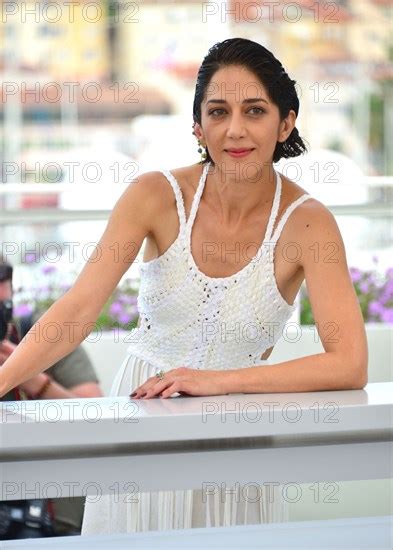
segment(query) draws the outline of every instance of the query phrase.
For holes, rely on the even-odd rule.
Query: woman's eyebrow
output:
[[[268,101],[262,98],[245,98],[242,103],[252,103],[261,101],[264,102],[269,105]],[[226,103],[226,100],[222,99],[211,99],[206,102],[206,105],[210,103],[217,103],[221,104]]]

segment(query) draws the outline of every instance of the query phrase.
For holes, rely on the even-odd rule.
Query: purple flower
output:
[[[367,294],[369,291],[369,285],[368,281],[362,281],[359,285],[359,289],[360,289],[362,293]]]
[[[373,255],[372,258],[373,263],[377,264],[378,262],[378,257],[375,255]]]
[[[375,301],[371,301],[368,305],[368,310],[369,314],[374,315],[380,315],[383,309],[384,309],[382,304],[378,301],[374,300]]]
[[[382,312],[381,313],[381,320],[386,323],[393,323],[393,308],[384,308]]]
[[[25,262],[28,264],[32,263],[37,261],[37,257],[35,253],[27,253],[25,256]]]
[[[362,271],[357,268],[353,268],[351,267],[349,271],[350,271],[351,276],[353,283],[355,283],[359,281],[362,277]]]
[[[121,303],[119,302],[113,302],[110,307],[109,310],[110,314],[115,315],[115,316],[122,312],[123,311],[123,307]]]
[[[46,265],[42,267],[42,273],[47,274],[49,274],[56,271],[58,269],[53,265]]]
[[[389,280],[383,288],[381,296],[381,299],[384,303],[393,297],[393,280]]]
[[[14,308],[13,311],[14,315],[17,317],[22,317],[31,314],[33,310],[32,306],[28,304],[20,304]]]
[[[131,316],[125,312],[119,315],[119,322],[123,324],[127,324],[131,319]]]

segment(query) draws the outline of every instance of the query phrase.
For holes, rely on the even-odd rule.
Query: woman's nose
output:
[[[227,131],[227,135],[228,137],[236,139],[245,135],[245,131],[244,121],[241,115],[237,115],[235,114],[230,117],[228,128]]]

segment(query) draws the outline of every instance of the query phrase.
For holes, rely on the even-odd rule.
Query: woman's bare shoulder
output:
[[[196,190],[197,183],[202,172],[203,168],[198,162],[194,164],[176,168],[170,170],[172,174],[173,174],[182,190],[187,192],[189,190]]]
[[[158,187],[162,187],[164,191],[169,191],[169,195],[173,193],[166,177],[163,172],[168,171],[172,174],[179,185],[180,188],[189,186],[194,184],[195,178],[201,171],[201,165],[195,164],[186,166],[173,168],[167,170],[146,172],[140,175],[139,179],[144,182],[144,186],[146,187],[147,191],[151,190],[157,190]]]
[[[299,185],[289,178],[280,173],[282,184],[282,193],[287,195],[290,196],[299,196],[303,194],[307,193],[307,191]]]
[[[141,174],[137,177],[133,183],[141,188],[141,191],[144,195],[146,199],[156,202],[159,207],[165,207],[166,202],[168,205],[172,203],[175,197],[171,186],[163,171],[156,170],[154,171],[148,171]],[[171,171],[173,175],[176,175]]]
[[[161,219],[169,210],[173,209],[176,202],[176,198],[173,189],[162,170],[144,172],[136,178],[135,183],[140,189],[144,204],[151,204],[150,210],[154,219]],[[194,165],[170,169],[169,170],[176,180],[179,186],[185,202],[192,196],[195,183],[196,174],[198,170],[198,165]]]
[[[281,174],[282,186],[282,202],[284,207],[288,206],[302,196],[310,193],[308,191],[290,179],[285,176]],[[313,210],[317,213],[323,211],[328,211],[327,207],[317,199],[311,195],[311,197],[306,200],[295,209],[300,215],[301,212]]]

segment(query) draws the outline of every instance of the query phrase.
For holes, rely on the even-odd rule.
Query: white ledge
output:
[[[0,501],[30,498],[55,498],[92,495],[99,496],[113,492],[126,493],[131,484],[139,491],[201,488],[203,483],[246,483],[250,482],[297,483],[392,478],[392,441],[393,383],[367,384],[364,390],[271,394],[235,394],[220,396],[133,400],[125,397],[52,401],[2,402],[0,408],[0,434],[1,442],[0,467],[2,478]]]
[[[184,444],[198,440],[236,439],[262,437],[336,436],[350,432],[366,435],[371,431],[392,430],[393,396],[393,382],[368,384],[363,390],[260,394],[236,394],[201,397],[179,397],[164,399],[135,400],[125,397],[84,398],[62,400],[16,401],[0,403],[0,425],[1,445],[0,458],[10,453],[23,454],[29,451],[41,451],[62,447],[63,451],[69,448],[87,449],[91,446],[111,446],[121,444],[167,443],[171,442]]]

